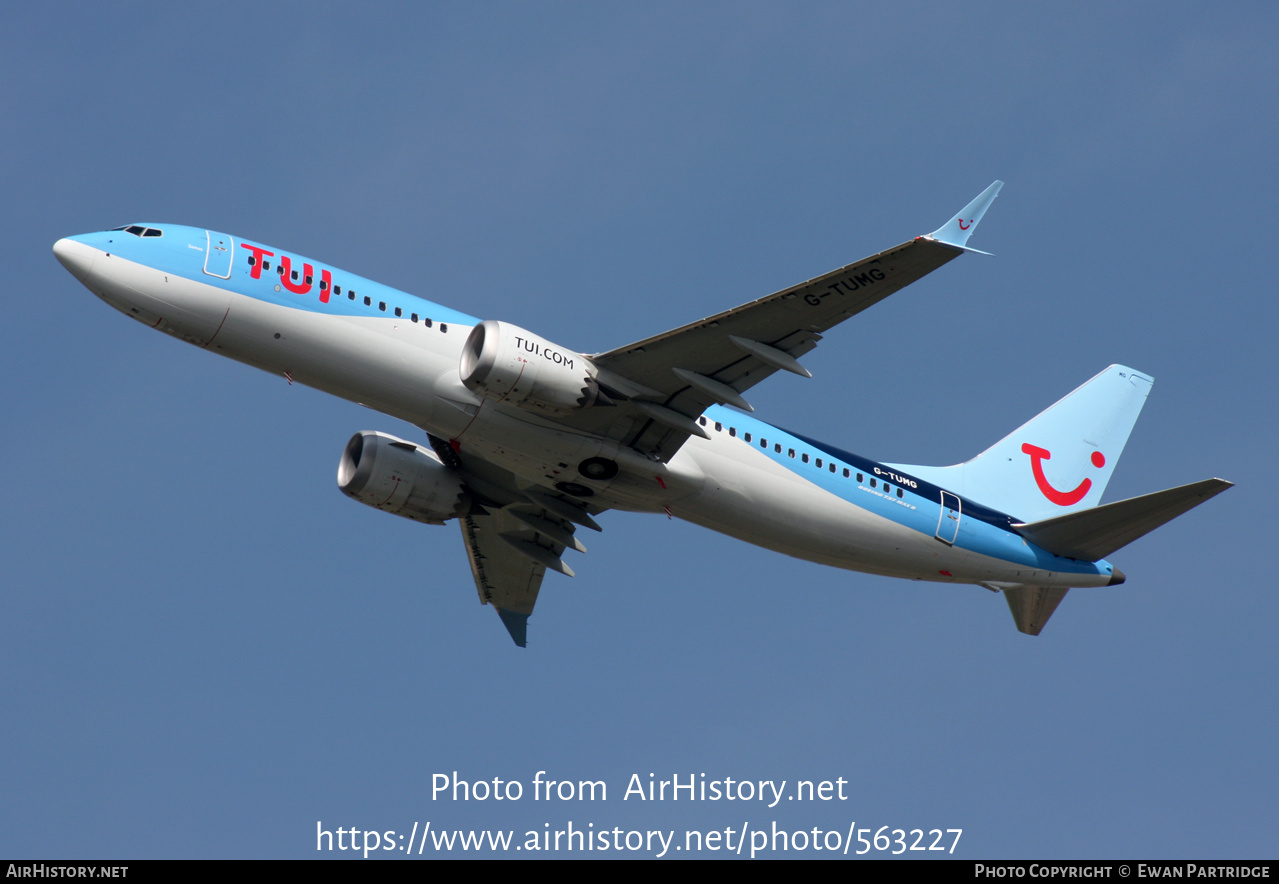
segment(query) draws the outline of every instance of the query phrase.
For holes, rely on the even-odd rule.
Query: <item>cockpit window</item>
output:
[[[123,231],[139,237],[159,237],[164,234],[160,229],[143,227],[139,225],[130,225],[124,227],[114,228],[110,230],[115,231]]]

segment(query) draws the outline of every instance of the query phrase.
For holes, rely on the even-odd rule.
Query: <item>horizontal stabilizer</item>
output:
[[[1096,561],[1103,558],[1230,487],[1233,483],[1215,478],[1031,523],[1016,524],[1012,527],[1024,537],[1043,549],[1057,555],[1087,561]]]
[[[1038,635],[1068,591],[1068,588],[1032,586],[1021,586],[1004,590],[1004,595],[1019,631],[1031,635]]]

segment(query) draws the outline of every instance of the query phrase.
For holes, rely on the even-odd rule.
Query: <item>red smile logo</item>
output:
[[[1085,497],[1092,486],[1091,480],[1086,478],[1072,491],[1059,491],[1050,484],[1043,471],[1043,461],[1051,459],[1051,454],[1048,450],[1040,448],[1029,443],[1025,443],[1020,447],[1023,452],[1030,456],[1033,475],[1040,490],[1049,501],[1061,506],[1069,506],[1077,503]],[[1105,456],[1099,451],[1094,451],[1091,456],[1091,463],[1099,469],[1105,465]]]

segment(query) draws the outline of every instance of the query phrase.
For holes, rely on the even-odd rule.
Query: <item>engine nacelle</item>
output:
[[[601,395],[594,366],[582,355],[553,344],[538,336],[506,322],[485,320],[474,327],[463,347],[460,363],[461,380],[468,389],[480,396],[526,409],[562,414],[610,401]]]
[[[344,449],[339,465],[337,479],[341,491],[356,500],[369,506],[417,521],[432,524],[443,524],[445,520],[458,516],[464,509],[465,487],[460,477],[442,463],[432,450],[380,432],[361,432],[353,436]]]

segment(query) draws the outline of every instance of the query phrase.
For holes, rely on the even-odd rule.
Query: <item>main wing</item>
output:
[[[663,334],[590,357],[600,370],[599,381],[632,412],[632,422],[618,421],[616,414],[574,416],[572,422],[577,428],[609,436],[652,457],[667,461],[691,434],[705,435],[695,420],[708,406],[717,403],[753,410],[740,394],[780,369],[811,376],[796,360],[816,347],[824,332],[970,250],[965,243],[1003,185],[997,180],[939,230],[779,292]],[[590,425],[597,420],[607,420],[609,427]]]
[[[559,556],[564,547],[551,544],[543,545],[535,534],[501,509],[462,516],[458,519],[481,604],[492,605],[517,646],[526,647],[527,621],[533,611],[548,562],[557,562],[561,571],[572,576],[572,571],[560,561]]]
[[[443,462],[462,476],[470,503],[468,512],[458,519],[480,603],[493,606],[517,646],[526,647],[528,617],[532,614],[547,568],[574,577],[574,571],[560,558],[567,547],[583,553],[587,548],[574,536],[575,524],[601,530],[583,506],[550,490],[524,485],[512,474],[484,461],[462,457],[443,440],[430,435],[431,445]]]
[[[602,393],[615,407],[587,409],[560,420],[576,430],[612,439],[661,460],[669,460],[690,435],[707,435],[695,420],[711,403],[726,403],[752,411],[741,393],[781,368],[810,377],[797,359],[814,348],[824,332],[969,250],[965,243],[1003,185],[997,180],[941,229],[767,297],[643,341],[590,357],[597,370]],[[472,505],[459,521],[480,602],[493,605],[517,646],[525,646],[528,621],[547,568],[574,576],[561,557],[567,547],[585,553],[585,548],[574,536],[575,524],[600,530],[590,515],[599,508],[520,480],[513,474],[482,459],[469,458],[434,436],[429,439],[440,460],[463,476]]]

